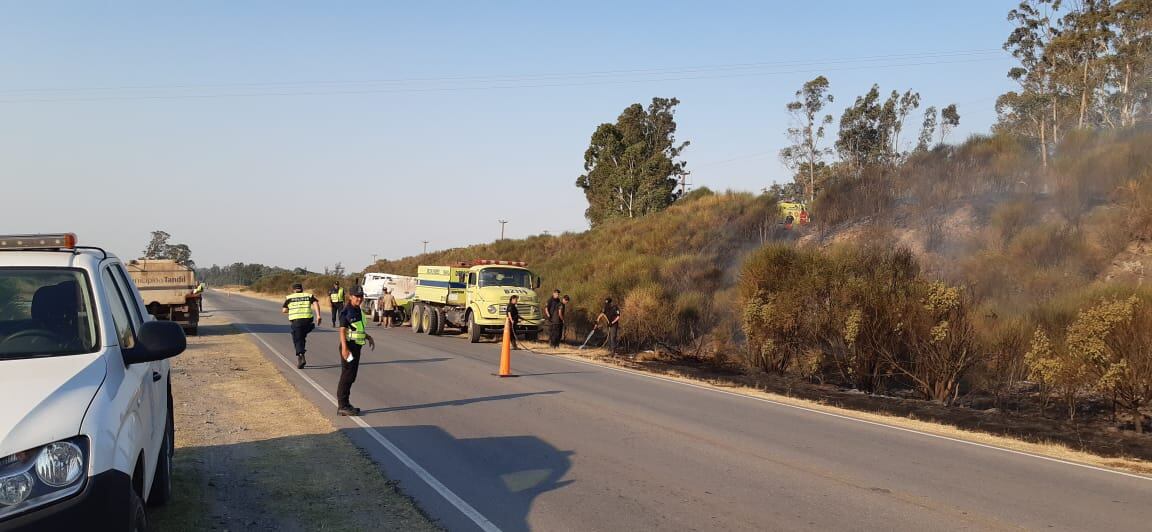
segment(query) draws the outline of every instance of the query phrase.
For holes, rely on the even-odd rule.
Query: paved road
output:
[[[351,400],[367,412],[358,423],[342,417],[337,423],[429,512],[451,530],[953,530],[968,529],[1152,530],[1152,479],[1078,466],[838,417],[594,365],[539,355],[514,353],[513,368],[522,378],[495,379],[499,346],[415,334],[409,329],[373,329],[377,350],[367,351]],[[327,326],[309,336],[309,367],[299,372],[286,363],[293,353],[285,320],[274,303],[211,292],[205,310],[230,315],[241,329],[251,332],[294,383],[326,412],[336,413],[331,399],[338,376],[335,333]]]

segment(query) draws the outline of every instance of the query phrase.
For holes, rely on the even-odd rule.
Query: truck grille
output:
[[[535,318],[537,313],[534,306],[529,304],[517,304],[517,308],[522,318]],[[501,305],[499,312],[501,314],[507,314],[506,305]]]

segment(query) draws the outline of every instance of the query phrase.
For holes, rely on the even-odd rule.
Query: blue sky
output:
[[[630,104],[660,96],[680,98],[677,121],[693,183],[716,189],[755,190],[790,178],[774,154],[785,144],[786,104],[799,86],[819,73],[829,77],[836,100],[834,115],[871,86],[921,92],[924,106],[958,103],[962,121],[952,140],[988,130],[994,120],[993,99],[1012,85],[1005,75],[1013,60],[999,49],[1010,28],[1004,17],[1015,2],[880,1],[876,2],[183,2],[0,2],[0,168],[4,190],[0,232],[76,231],[83,242],[105,245],[123,257],[136,257],[152,229],[163,229],[190,246],[199,265],[240,261],[317,269],[338,262],[359,270],[375,255],[396,258],[420,252],[425,239],[433,250],[494,240],[505,218],[508,237],[586,229],[584,196],[574,185],[591,132]],[[906,131],[919,129],[919,114],[910,118]]]

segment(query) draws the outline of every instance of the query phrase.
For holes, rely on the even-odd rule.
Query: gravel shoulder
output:
[[[199,336],[189,337],[188,351],[173,359],[173,390],[175,405],[176,449],[173,503],[151,511],[150,518],[155,530],[439,530],[404,494],[310,402],[301,396],[243,335],[222,319],[206,315],[202,317]]]

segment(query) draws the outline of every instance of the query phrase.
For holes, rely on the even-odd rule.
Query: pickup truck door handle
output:
[[[152,374],[152,378],[153,382],[157,382],[157,381],[161,380],[162,376],[161,373],[157,372],[158,371],[153,371]]]

